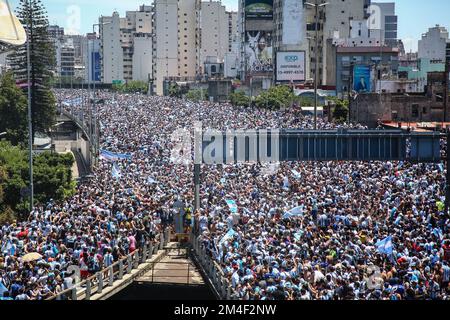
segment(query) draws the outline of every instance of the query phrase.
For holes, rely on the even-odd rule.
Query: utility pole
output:
[[[317,95],[318,87],[318,80],[319,82],[318,76],[319,72],[318,67],[319,35],[319,7],[323,7],[327,5],[329,3],[324,3],[318,4],[319,0],[316,0],[315,4],[307,2],[305,2],[305,4],[315,8],[315,41],[316,39],[315,48],[315,69],[314,92],[314,130],[317,130],[317,117],[318,99]]]
[[[450,56],[447,56],[446,54],[445,66],[445,82],[444,80],[445,85],[444,90],[444,100],[443,98],[444,104],[444,122],[447,122],[448,116],[448,107],[449,97],[449,93],[448,86],[449,88],[449,83],[450,69],[449,71],[450,65]],[[447,54],[450,55],[450,50]]]
[[[32,35],[32,14],[31,1],[28,1],[29,17],[28,25],[27,27],[28,31],[26,44],[27,54],[27,71],[28,93],[27,97],[28,99],[28,121],[29,143],[29,164],[30,186],[30,212],[32,212],[34,208],[34,194],[33,161],[33,135],[32,122],[31,89],[31,68],[30,45],[30,39]]]
[[[315,5],[315,70],[314,91],[314,130],[317,130],[317,115],[318,99],[317,95],[318,87],[318,58],[319,54],[318,53],[319,33],[318,29],[319,19],[319,8],[317,2]]]

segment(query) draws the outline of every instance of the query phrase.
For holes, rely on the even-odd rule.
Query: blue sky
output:
[[[122,16],[126,10],[134,10],[144,3],[150,4],[153,1],[137,0],[42,0],[48,11],[50,24],[59,24],[59,25],[76,32],[85,33],[91,31],[93,23],[97,23],[99,15],[110,15],[116,9]],[[404,40],[407,49],[417,50],[417,42],[420,38],[421,34],[426,32],[428,28],[438,24],[442,25],[450,29],[450,1],[446,0],[393,0],[396,4],[396,10],[399,17],[399,37]],[[238,0],[221,0],[230,9],[237,10]],[[14,7],[19,3],[19,0],[9,0]],[[392,2],[392,0],[378,0],[378,2]],[[80,23],[77,22],[77,16],[79,16]]]

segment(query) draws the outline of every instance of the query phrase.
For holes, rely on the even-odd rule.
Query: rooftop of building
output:
[[[398,48],[394,48],[387,46],[380,47],[378,46],[370,47],[366,46],[368,47],[336,47],[337,53],[381,53],[379,52],[388,53],[394,53],[398,54],[399,53],[399,49]]]

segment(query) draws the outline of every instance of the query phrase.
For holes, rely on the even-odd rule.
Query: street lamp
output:
[[[304,3],[307,5],[315,8],[315,33],[316,37],[315,52],[315,71],[314,92],[314,130],[317,130],[317,111],[318,99],[317,95],[318,85],[318,49],[319,35],[318,31],[319,17],[319,8],[325,6],[329,4],[328,2],[319,4],[318,1],[320,0],[316,0],[315,4],[307,2]]]
[[[88,46],[88,53],[91,57],[91,61],[94,78],[93,76],[93,95],[94,95],[92,104],[90,101],[90,80],[89,69],[88,72],[88,103],[90,107],[89,114],[90,112],[90,133],[94,148],[95,155],[97,155],[99,142],[98,141],[98,131],[97,133],[98,128],[97,124],[98,120],[98,113],[96,109],[96,81],[94,67],[94,61],[92,55],[94,52],[95,43],[96,42],[92,41],[92,51],[89,50],[89,43]],[[94,24],[92,26],[93,33],[95,34],[95,26],[102,26],[112,24],[111,20],[110,22]],[[94,108],[94,127],[92,131],[92,111]],[[98,158],[95,156],[95,160]],[[88,58],[89,60],[89,55]],[[96,37],[97,40],[97,36]]]
[[[0,137],[5,135],[8,133],[6,132],[1,132],[0,135]]]

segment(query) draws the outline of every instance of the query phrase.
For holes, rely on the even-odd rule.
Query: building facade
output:
[[[336,57],[335,63],[331,63],[336,66],[336,92],[338,96],[343,97],[354,91],[360,91],[355,89],[356,84],[353,78],[358,77],[356,73],[358,69],[365,68],[367,77],[365,79],[367,92],[377,92],[380,86],[377,86],[378,74],[377,70],[381,70],[381,79],[387,80],[396,78],[398,73],[398,49],[385,46],[381,50],[377,47],[335,47]],[[380,67],[381,60],[381,69]]]
[[[429,29],[427,33],[423,34],[421,40],[419,40],[418,49],[418,57],[427,59],[431,60],[435,60],[443,62],[445,61],[445,56],[446,44],[449,38],[449,32],[443,27],[437,25],[434,27]]]
[[[109,17],[104,16],[100,17],[99,22],[101,45],[101,58],[102,74],[101,79],[103,83],[125,82],[134,80],[147,81],[152,73],[153,30],[152,11],[152,7],[143,5],[136,11],[127,11],[125,17],[122,19],[116,11]],[[138,70],[137,74],[133,73]]]
[[[398,40],[398,16],[396,15],[395,4],[394,2],[388,3],[383,3],[375,2],[370,4],[373,6],[377,6],[379,8],[381,28],[380,31],[372,30],[374,37],[381,32],[382,43],[391,47],[396,47]]]

